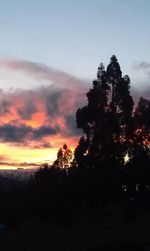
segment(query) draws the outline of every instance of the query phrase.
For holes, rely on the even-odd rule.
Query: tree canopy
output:
[[[84,135],[81,138],[75,152],[75,157],[79,168],[98,168],[99,170],[121,168],[125,165],[125,156],[128,155],[131,161],[137,153],[137,147],[147,152],[147,156],[149,157],[150,134],[150,101],[143,98],[140,99],[136,108],[133,99],[130,93],[130,79],[128,75],[122,76],[122,72],[116,56],[113,55],[106,69],[102,63],[98,68],[97,77],[93,82],[93,85],[87,94],[87,105],[77,110],[76,117],[77,123],[77,127],[83,130]]]
[[[69,168],[71,166],[71,162],[73,157],[73,153],[72,152],[68,147],[66,143],[58,150],[57,157],[57,158],[53,164],[54,167],[58,167],[63,169],[64,168]]]

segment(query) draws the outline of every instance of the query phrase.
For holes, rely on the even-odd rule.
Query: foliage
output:
[[[75,151],[75,157],[79,168],[83,169],[88,168],[98,168],[101,172],[109,171],[110,174],[124,167],[126,154],[128,154],[130,161],[138,154],[138,147],[140,143],[141,151],[146,148],[147,157],[149,156],[150,134],[150,101],[141,98],[135,110],[132,96],[130,94],[130,79],[127,75],[122,77],[121,69],[116,57],[113,55],[110,60],[110,62],[106,69],[102,63],[98,68],[97,75],[97,79],[93,81],[93,87],[87,94],[88,104],[77,111],[76,116],[77,122],[77,126],[83,130],[84,136],[82,136]]]
[[[66,143],[65,143],[62,148],[59,149],[57,154],[57,158],[53,164],[54,167],[64,168],[68,168],[70,167],[73,156],[72,152],[68,147]]]

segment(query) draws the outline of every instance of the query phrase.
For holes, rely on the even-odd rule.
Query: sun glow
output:
[[[51,146],[46,148],[36,148],[35,142],[30,142],[29,146],[23,145],[16,145],[5,143],[0,143],[0,169],[16,169],[19,167],[28,168],[32,168],[40,166],[46,163],[50,165],[56,160],[57,156],[58,149],[62,146],[65,141],[65,138],[61,137],[60,136],[60,135],[55,136],[46,138],[45,142],[49,142],[50,139],[52,143],[53,142]],[[69,144],[71,150],[74,151],[75,144],[76,146],[77,144],[78,138],[73,138],[73,137],[68,139],[68,146]]]
[[[47,149],[49,148],[43,149],[34,149],[25,147],[11,146],[7,144],[0,144],[0,150],[2,158],[0,162],[1,166],[0,167],[1,169],[8,168],[6,169],[16,168],[21,164],[25,167],[23,168],[27,168],[30,163],[30,167],[32,167],[32,162],[33,164],[33,168],[35,164],[39,165],[44,163],[48,163],[50,164],[56,159],[57,149],[58,148]]]

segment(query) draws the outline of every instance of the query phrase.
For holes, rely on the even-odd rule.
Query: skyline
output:
[[[131,79],[132,93],[136,102],[140,95],[150,99],[150,57],[148,53],[150,46],[149,12],[150,8],[150,3],[148,0],[142,1],[138,0],[132,1],[113,0],[101,1],[97,0],[72,2],[68,0],[58,1],[38,0],[40,1],[31,0],[23,1],[15,0],[13,1],[8,0],[4,1],[0,1],[1,5],[0,12],[0,32],[1,36],[0,59],[0,167],[3,167],[5,163],[18,166],[26,162],[30,164],[34,163],[38,165],[44,162],[49,162],[55,160],[57,151],[65,141],[72,150],[79,140],[80,130],[76,129],[75,118],[76,110],[86,104],[86,92],[91,87],[93,78],[95,80],[98,64],[102,62],[107,65],[112,54],[116,55],[121,66],[124,75],[128,74]]]

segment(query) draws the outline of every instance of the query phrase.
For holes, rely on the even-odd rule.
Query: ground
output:
[[[111,217],[106,217],[98,221],[94,220],[81,219],[72,226],[67,226],[57,225],[52,223],[40,222],[29,222],[24,225],[16,230],[11,230],[4,232],[0,234],[0,250],[13,251],[45,251],[49,250],[82,251],[115,250],[121,250],[125,251],[136,250],[150,250],[150,215],[146,214],[142,214],[137,219],[129,223],[123,222],[119,216],[117,221],[115,215],[115,218]]]

